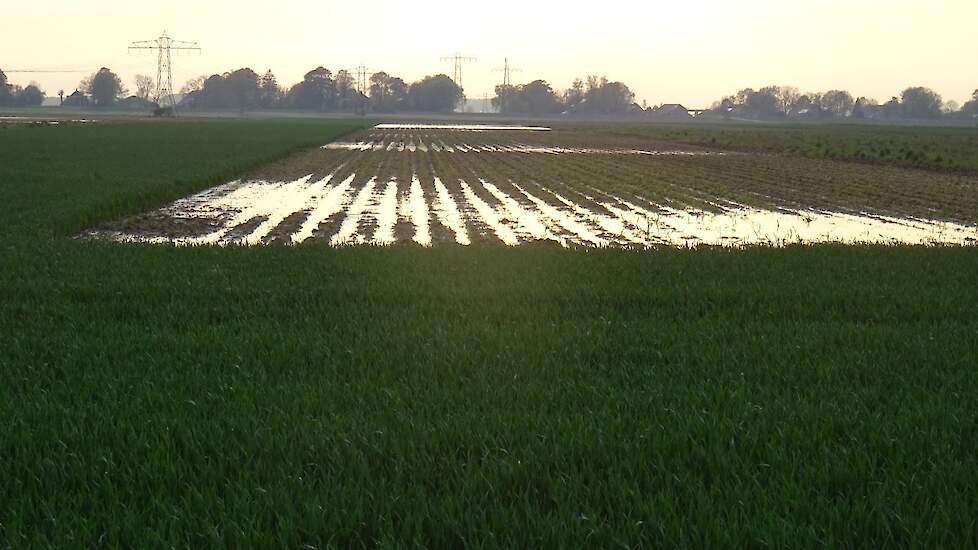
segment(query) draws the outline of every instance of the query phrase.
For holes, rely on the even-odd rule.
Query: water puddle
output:
[[[682,195],[698,197],[691,200],[668,197],[655,201],[637,194],[612,191],[578,181],[544,186],[530,175],[525,182],[498,180],[474,172],[471,185],[453,176],[451,190],[440,178],[448,173],[431,173],[432,188],[424,186],[416,173],[407,184],[404,174],[378,182],[378,177],[349,175],[339,183],[341,163],[331,174],[316,181],[311,174],[292,181],[233,181],[179,200],[163,208],[116,224],[123,229],[95,229],[85,236],[129,242],[172,243],[183,245],[259,245],[282,241],[298,244],[317,238],[334,245],[361,244],[390,245],[408,240],[426,247],[445,241],[465,245],[482,240],[500,241],[508,246],[543,242],[594,247],[713,246],[735,247],[827,243],[978,245],[978,227],[921,218],[905,218],[855,210],[842,212],[789,207],[760,209],[701,192]],[[347,147],[362,159],[378,150],[483,152],[526,151],[530,146],[465,143],[449,145],[429,137],[422,139],[393,133],[382,138],[332,146]],[[533,148],[541,154],[575,154],[583,149]],[[370,167],[378,174],[387,154],[380,154]],[[459,166],[466,167],[468,159],[456,159]],[[484,164],[500,159],[490,154]]]
[[[398,218],[398,209],[397,182],[396,178],[388,182],[380,200],[377,217],[377,227],[374,237],[374,243],[382,245],[388,245],[396,243],[394,228]]]
[[[978,244],[978,232],[975,228],[944,222],[876,216],[864,213],[859,215],[834,212],[784,210],[738,209],[719,214],[694,209],[680,210],[663,207],[663,213],[656,220],[656,232],[665,242],[675,245],[693,245],[740,246],[757,244],[779,246],[828,242],[852,244]]]
[[[478,132],[495,131],[520,131],[549,132],[552,128],[535,126],[479,125],[443,124],[379,124],[373,128],[379,130],[404,130],[408,131],[417,130],[446,130]]]
[[[434,177],[434,184],[437,194],[437,198],[434,204],[435,213],[440,223],[449,229],[454,233],[456,243],[465,246],[470,245],[471,241],[469,237],[461,214],[455,202],[447,188],[438,177]]]
[[[574,239],[577,244],[590,244],[591,246],[602,247],[609,245],[608,241],[596,235],[587,223],[583,223],[570,214],[560,210],[556,207],[533,195],[516,183],[511,184],[517,189],[529,200],[533,203],[536,207],[546,218],[554,221],[566,231],[573,235]]]
[[[566,247],[566,240],[553,234],[546,225],[536,214],[525,208],[517,201],[502,191],[496,186],[484,180],[480,180],[481,185],[502,204],[510,219],[514,220],[522,237],[534,240],[555,242]]]
[[[64,124],[94,124],[98,121],[89,119],[52,119],[31,117],[11,116],[0,116],[0,124],[23,124],[39,126],[58,126]]]
[[[357,193],[356,197],[347,210],[346,217],[342,223],[338,232],[330,239],[331,245],[358,244],[363,244],[365,241],[364,237],[358,233],[358,231],[361,220],[370,208],[374,190],[376,186],[376,177],[374,177]]]
[[[480,198],[465,181],[460,180],[460,185],[462,189],[464,197],[474,210],[478,217],[478,221],[482,222],[489,227],[504,244],[511,246],[516,246],[520,244],[520,241],[513,231],[503,223],[501,217],[494,208]]]
[[[340,184],[329,190],[315,208],[311,211],[303,224],[298,231],[291,236],[292,244],[299,244],[313,237],[318,228],[332,217],[345,209],[350,201],[351,185],[357,174],[352,174]]]
[[[324,145],[321,149],[330,150],[355,151],[384,150],[391,152],[433,152],[465,153],[498,152],[529,154],[562,155],[650,156],[673,157],[724,156],[734,154],[720,151],[665,150],[614,149],[547,147],[522,144],[509,145],[499,144],[485,144],[476,146],[463,143],[449,145],[442,141],[428,145],[401,141],[395,138],[389,141],[383,140],[377,143],[370,141],[344,142],[335,142]]]
[[[432,240],[430,229],[430,215],[428,207],[426,203],[420,180],[414,174],[412,181],[408,205],[408,209],[411,213],[410,220],[413,224],[415,228],[414,242],[423,246],[431,246]]]
[[[241,244],[248,245],[261,244],[268,235],[289,217],[313,205],[313,199],[324,192],[334,175],[330,175],[325,178],[297,192],[284,195],[278,203],[267,212],[267,217],[253,232],[241,239]]]
[[[193,210],[235,212],[231,220],[215,231],[201,236],[185,239],[188,245],[226,243],[233,231],[260,217],[267,217],[277,210],[278,205],[296,194],[301,193],[312,175],[287,183],[277,183],[259,182],[239,188],[225,196],[198,204],[191,204],[184,215],[188,217]]]
[[[613,238],[617,244],[647,246],[651,244],[648,238],[637,233],[625,223],[624,212],[614,209],[606,209],[613,215],[606,215],[589,210],[565,197],[549,189],[545,189],[560,202],[574,211],[579,220],[597,227],[606,238]],[[589,200],[593,200],[589,197],[585,196]]]

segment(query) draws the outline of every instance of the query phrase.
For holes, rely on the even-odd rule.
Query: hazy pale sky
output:
[[[821,0],[809,3],[766,0],[721,1],[714,0],[598,2],[507,0],[484,2],[373,0],[369,2],[290,0],[255,2],[224,0],[178,0],[149,4],[122,0],[65,1],[38,0],[33,2],[5,2],[0,9],[0,69],[81,69],[93,71],[104,65],[117,71],[131,90],[134,74],[156,75],[156,57],[126,51],[130,41],[156,38],[164,30],[177,39],[199,41],[203,54],[185,54],[174,57],[174,86],[177,90],[191,77],[247,66],[259,73],[271,68],[284,86],[294,83],[318,64],[336,70],[361,64],[411,80],[441,72],[452,75],[452,66],[439,60],[457,50],[479,58],[465,67],[464,84],[470,99],[489,94],[502,75],[493,72],[508,56],[523,72],[514,74],[514,80],[546,79],[559,90],[567,87],[576,75],[601,74],[625,82],[649,104],[680,102],[692,108],[705,107],[718,98],[742,88],[777,84],[798,86],[803,92],[842,88],[884,101],[912,84],[932,87],[947,99],[965,101],[978,86],[978,0]],[[8,74],[12,82],[24,84],[36,79],[50,96],[60,88],[73,92],[82,75]]]

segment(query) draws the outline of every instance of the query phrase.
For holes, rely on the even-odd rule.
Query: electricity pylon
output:
[[[162,108],[164,99],[169,99],[170,105],[175,114],[176,104],[173,97],[172,78],[172,50],[187,50],[201,52],[200,48],[196,42],[179,41],[170,38],[164,30],[160,37],[154,40],[132,42],[128,50],[153,50],[158,52],[158,67],[156,85],[155,102]]]
[[[370,73],[371,69],[361,64],[358,66],[351,69],[343,69],[355,77],[355,83],[357,91],[366,96],[369,90],[369,80],[371,75]]]
[[[441,62],[449,61],[454,63],[454,73],[453,80],[459,88],[463,88],[462,80],[463,64],[469,62],[475,62],[478,60],[474,57],[466,56],[459,52],[457,52],[452,55],[441,58]]]
[[[512,73],[517,72],[521,72],[521,69],[517,68],[511,66],[508,58],[504,58],[504,66],[500,68],[494,69],[494,72],[503,72],[503,81],[502,85],[506,87],[512,86]]]
[[[371,69],[362,64],[351,69],[344,69],[355,77],[355,86],[360,95],[358,109],[361,115],[365,115],[369,104],[368,94],[370,73]]]

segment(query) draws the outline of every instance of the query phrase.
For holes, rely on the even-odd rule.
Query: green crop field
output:
[[[749,152],[781,153],[812,158],[847,160],[925,169],[971,173],[978,173],[978,128],[956,127],[837,124],[836,125],[734,124],[675,125],[648,126],[623,130],[628,133],[686,143],[727,148]]]
[[[978,507],[978,251],[975,247],[807,246],[680,250],[566,249],[544,246],[331,247],[316,239],[300,246],[182,248],[73,239],[91,225],[146,210],[353,130],[357,123],[212,121],[0,128],[0,548],[51,547],[580,547],[975,547],[978,537],[973,511]]]

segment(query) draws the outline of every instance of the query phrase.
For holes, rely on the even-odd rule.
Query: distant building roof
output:
[[[657,118],[664,118],[683,119],[690,118],[691,115],[686,107],[680,104],[664,104],[649,111],[649,116]]]
[[[90,103],[88,97],[83,93],[79,89],[74,92],[65,98],[64,103],[65,106],[85,106]]]

